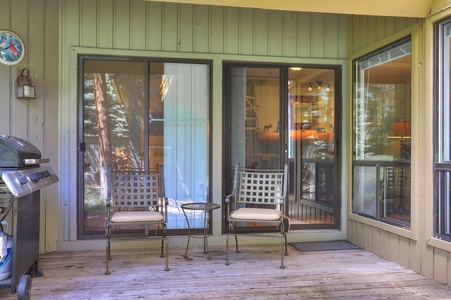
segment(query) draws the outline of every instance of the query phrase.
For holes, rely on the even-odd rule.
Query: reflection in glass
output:
[[[353,112],[354,152],[353,150],[354,179],[353,211],[359,213],[389,222],[394,222],[403,227],[409,227],[410,221],[410,169],[411,147],[411,43],[409,39],[398,42],[369,55],[354,61],[354,107]],[[377,174],[370,175],[367,169],[377,170]],[[382,183],[375,191],[378,179]],[[383,209],[379,213],[378,208]],[[374,184],[369,183],[373,180]]]
[[[164,165],[166,194],[170,203],[168,229],[183,229],[188,227],[179,206],[185,202],[208,202],[209,188],[208,178],[209,162],[209,66],[204,64],[132,61],[85,59],[83,63],[83,139],[87,149],[83,153],[84,167],[83,188],[82,235],[103,234],[104,219],[106,214],[105,203],[107,192],[106,172],[108,164],[117,169],[154,169]],[[192,228],[203,227],[203,217],[197,216],[191,225]]]

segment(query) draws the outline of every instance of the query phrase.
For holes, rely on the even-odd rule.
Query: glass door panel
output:
[[[337,121],[335,117],[336,107],[335,98],[336,69],[304,68],[289,68],[285,66],[248,66],[231,64],[227,65],[228,95],[226,101],[226,118],[229,129],[225,139],[225,144],[230,154],[227,165],[229,172],[238,161],[241,166],[259,169],[278,169],[286,162],[289,166],[289,196],[286,203],[287,213],[293,229],[309,226],[313,228],[337,228],[339,218],[336,209],[340,207],[337,189],[340,185],[340,179],[337,175],[336,138]],[[225,180],[232,181],[231,177]]]
[[[231,161],[234,166],[236,162],[240,162],[240,166],[261,169],[279,169],[281,160],[280,155],[281,144],[279,127],[280,109],[280,68],[248,67],[231,67],[231,133],[232,137],[231,142]]]
[[[117,169],[154,169],[164,165],[166,195],[169,199],[168,230],[188,229],[180,204],[187,202],[209,202],[209,172],[210,82],[210,65],[201,63],[186,63],[156,62],[145,60],[135,61],[96,59],[82,59],[83,70],[80,109],[80,120],[83,125],[80,129],[80,161],[85,162],[80,166],[79,207],[79,231],[81,236],[103,235],[106,212],[105,200],[107,193],[107,166],[111,165]],[[191,223],[191,228],[203,228],[203,219],[200,214],[195,216]],[[124,227],[125,231],[131,227]]]
[[[289,209],[288,214],[292,225],[303,224],[335,224],[335,182],[338,178],[334,175],[336,170],[335,147],[335,71],[328,69],[304,68],[289,68],[288,73],[288,129],[289,133],[288,144],[288,159],[292,178],[288,205]]]

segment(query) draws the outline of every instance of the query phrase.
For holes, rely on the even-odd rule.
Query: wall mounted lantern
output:
[[[18,86],[17,87],[17,99],[25,100],[34,99],[36,98],[35,88],[36,87],[31,84],[31,81],[29,77],[30,74],[28,69],[24,68],[19,76],[16,81]]]

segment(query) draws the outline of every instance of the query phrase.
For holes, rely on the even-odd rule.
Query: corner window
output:
[[[411,167],[410,159],[411,153],[411,43],[410,39],[404,39],[358,59],[353,62],[353,74],[354,78],[353,99],[353,198],[352,206],[353,213],[358,214],[405,228],[410,228],[411,216],[411,191],[410,187]]]
[[[435,124],[435,130],[434,134],[435,142],[434,173],[435,179],[434,183],[435,195],[434,200],[435,212],[435,216],[434,220],[435,224],[434,232],[437,237],[451,240],[451,140],[451,125],[450,80],[451,76],[450,65],[451,50],[450,52],[451,36],[451,20],[447,20],[437,24],[435,28],[435,50],[436,72],[434,82],[436,83],[435,94],[435,112],[434,116]]]

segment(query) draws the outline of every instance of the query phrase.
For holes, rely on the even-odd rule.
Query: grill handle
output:
[[[24,159],[23,161],[25,166],[26,165],[36,165],[45,163],[49,163],[50,162],[49,158],[43,158],[39,159]]]

